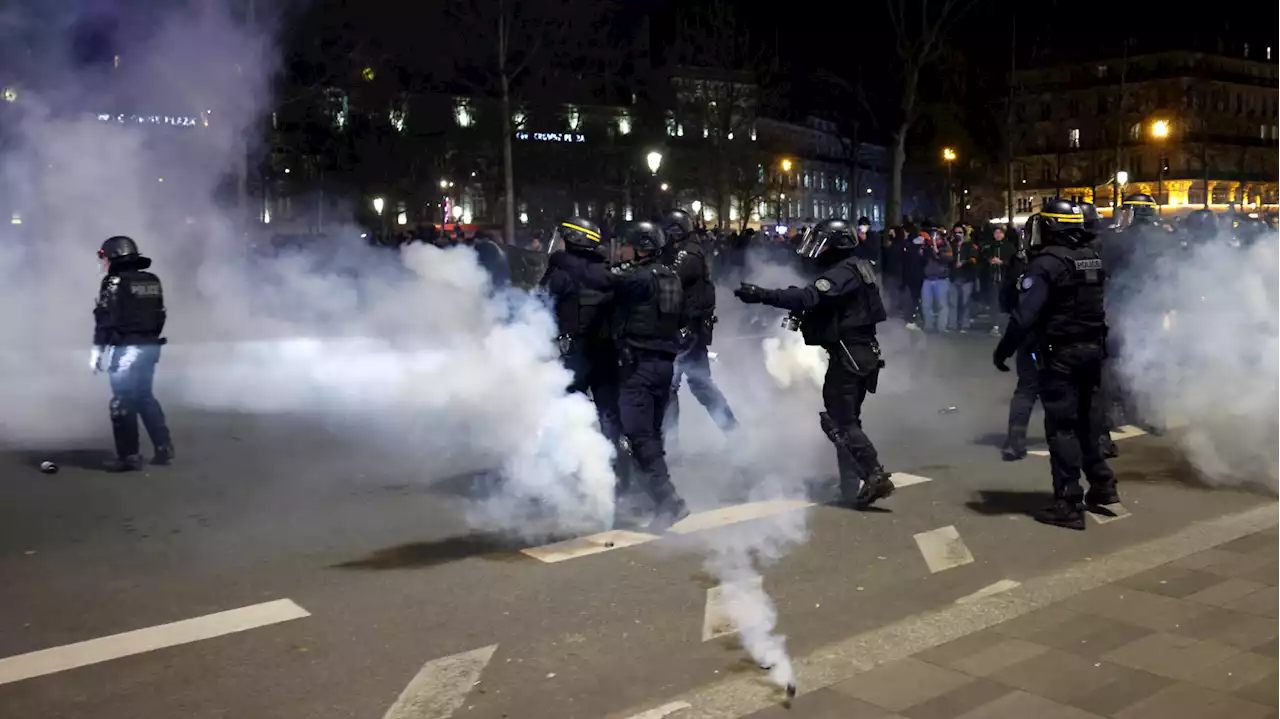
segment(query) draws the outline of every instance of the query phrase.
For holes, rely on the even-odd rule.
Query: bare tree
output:
[[[675,43],[675,57],[682,72],[675,89],[682,116],[697,125],[689,129],[704,140],[690,159],[697,169],[689,175],[701,186],[711,190],[716,209],[716,223],[721,227],[729,218],[730,198],[752,198],[757,202],[763,195],[763,183],[759,181],[759,168],[766,163],[755,144],[755,120],[762,110],[770,108],[780,97],[780,77],[775,43],[754,37],[745,23],[739,20],[728,0],[714,0],[710,5],[697,11],[681,12],[677,20],[681,30]],[[743,217],[750,215],[750,205],[739,204]]]
[[[906,157],[906,139],[919,115],[919,95],[921,72],[938,61],[947,34],[960,15],[972,4],[973,0],[944,0],[935,3],[921,2],[917,12],[914,4],[904,0],[886,0],[896,39],[895,49],[899,64],[900,100],[898,123],[892,134],[893,141],[889,195],[886,205],[886,223],[897,221],[901,214],[902,175]],[[931,12],[931,4],[938,9]]]

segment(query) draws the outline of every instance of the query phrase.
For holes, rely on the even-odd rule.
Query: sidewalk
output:
[[[1273,527],[1108,584],[903,659],[880,665],[839,683],[798,696],[790,708],[776,706],[748,715],[749,719],[1177,719],[1261,719],[1277,717],[1278,674],[1277,559],[1280,536]]]

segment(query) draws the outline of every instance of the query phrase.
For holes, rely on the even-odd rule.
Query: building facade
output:
[[[1054,194],[1095,203],[1104,216],[1110,213],[1117,196],[1140,192],[1154,196],[1166,213],[1180,213],[1204,207],[1221,211],[1233,207],[1255,210],[1276,207],[1277,191],[1280,93],[1278,87],[1276,48],[1241,45],[1218,53],[1164,52],[1019,71],[1014,78],[1012,121],[1014,222],[1019,222]]]

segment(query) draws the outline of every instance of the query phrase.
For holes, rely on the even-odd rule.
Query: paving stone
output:
[[[1051,649],[1025,661],[1005,667],[990,674],[990,679],[1064,703],[1072,703],[1071,699],[1077,695],[1090,693],[1115,680],[1117,667],[1106,662],[1094,661],[1067,652]]]
[[[982,678],[975,678],[970,682],[952,691],[906,709],[900,713],[908,719],[952,719],[961,714],[991,702],[1015,691],[1008,686]]]
[[[971,677],[912,657],[909,657],[874,668],[830,687],[836,691],[896,712],[947,693],[971,681]]]
[[[1243,649],[1254,649],[1275,640],[1280,633],[1280,625],[1273,619],[1235,610],[1214,608],[1205,613],[1190,619],[1173,629],[1171,633],[1198,639],[1211,640]]]
[[[1115,584],[1168,597],[1183,598],[1217,584],[1223,580],[1218,575],[1202,571],[1163,565],[1150,570],[1119,580]]]
[[[1209,667],[1190,678],[1192,683],[1225,692],[1233,692],[1244,688],[1271,675],[1276,675],[1278,668],[1277,658],[1264,656],[1248,652],[1243,652]],[[1274,683],[1273,691],[1277,689]]]
[[[1014,618],[992,627],[991,631],[1010,637],[1032,640],[1035,634],[1061,626],[1066,623],[1071,622],[1083,616],[1077,612],[1072,611],[1064,604],[1054,604]]]
[[[1071,605],[1073,610],[1097,615],[1159,631],[1168,630],[1208,609],[1205,605],[1194,603],[1115,585],[1107,585],[1084,593],[1072,600]]]
[[[1070,702],[1074,706],[1105,716],[1110,716],[1151,696],[1173,684],[1174,680],[1139,670],[1116,666],[1115,680],[1090,693],[1074,696]]]
[[[1218,549],[1210,549],[1170,562],[1169,566],[1198,570],[1226,577],[1241,577],[1265,565],[1272,559],[1268,556],[1261,556],[1225,551]]]
[[[1080,709],[1055,702],[1049,699],[1021,691],[1016,691],[958,716],[954,719],[1098,719],[1098,715],[1086,712]]]
[[[1237,654],[1240,650],[1224,644],[1168,634],[1156,633],[1102,655],[1105,660],[1133,668],[1139,669],[1163,676],[1186,681],[1202,670]]]
[[[1268,587],[1241,598],[1228,603],[1225,607],[1237,610],[1274,618],[1278,616],[1278,605],[1280,598],[1276,587]]]
[[[1219,584],[1214,585],[1186,597],[1185,599],[1200,603],[1221,606],[1265,588],[1266,584],[1242,578],[1230,578],[1222,580]]]
[[[1086,657],[1096,658],[1112,650],[1154,633],[1154,630],[1100,616],[1084,614],[1077,614],[1077,620],[1054,628],[1043,630],[1025,638],[1030,641],[1077,654]]]
[[[950,663],[950,667],[973,676],[985,677],[1005,667],[1026,661],[1049,650],[1049,647],[1014,638],[1007,638],[997,644]]]
[[[1181,682],[1176,682],[1163,690],[1113,715],[1117,719],[1264,719],[1270,711],[1267,707],[1192,684]]]
[[[857,700],[827,687],[803,694],[794,699],[789,708],[779,704],[748,715],[742,719],[894,719],[895,715],[883,708]]]
[[[1265,677],[1244,687],[1235,690],[1231,693],[1238,697],[1266,706],[1277,707],[1278,703],[1278,686],[1280,686],[1280,674],[1274,671]]]
[[[1276,586],[1280,580],[1280,562],[1272,560],[1256,569],[1243,575],[1243,578],[1263,583],[1272,586]]]
[[[967,658],[978,652],[985,650],[1000,643],[1008,638],[993,628],[964,636],[952,641],[917,653],[916,658],[941,666],[951,666],[952,662]]]
[[[1275,533],[1271,532],[1257,532],[1218,546],[1216,549],[1244,554],[1251,554],[1262,549],[1270,549],[1274,556],[1280,549],[1280,544]]]

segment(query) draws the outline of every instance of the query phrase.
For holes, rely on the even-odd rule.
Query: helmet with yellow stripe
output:
[[[1158,204],[1149,194],[1136,193],[1125,196],[1122,201],[1122,210],[1129,220],[1129,224],[1136,222],[1156,223]]]
[[[559,223],[553,236],[551,245],[554,249],[558,245],[557,240],[563,241],[564,246],[592,250],[598,250],[601,246],[601,232],[599,226],[590,220],[583,218],[573,217]]]
[[[1084,211],[1077,203],[1063,198],[1053,197],[1045,201],[1040,212],[1031,216],[1028,221],[1028,245],[1033,248],[1043,244],[1071,245],[1087,241],[1093,238],[1093,233],[1086,229]]]

